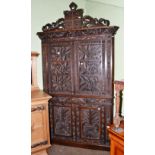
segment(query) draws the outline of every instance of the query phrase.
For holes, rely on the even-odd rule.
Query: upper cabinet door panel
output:
[[[105,95],[105,84],[104,80],[105,72],[105,41],[100,39],[97,40],[89,40],[79,41],[75,43],[76,45],[76,58],[77,64],[76,69],[77,67],[76,92],[77,94],[86,95]]]
[[[50,94],[61,94],[61,93],[65,94],[69,94],[73,93],[73,76],[72,78],[73,72],[73,43],[71,42],[55,42],[50,44],[49,59],[49,90]]]

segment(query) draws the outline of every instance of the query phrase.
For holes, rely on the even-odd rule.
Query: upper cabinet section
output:
[[[110,26],[110,21],[102,18],[98,19],[90,16],[83,16],[83,9],[78,9],[76,4],[72,2],[69,7],[70,7],[70,11],[64,11],[64,18],[59,18],[56,22],[51,24],[47,24],[42,28],[43,32],[37,32],[42,41],[42,50],[43,72],[43,83],[44,91],[51,95],[65,95],[88,96],[107,97],[111,98],[113,95],[113,88],[114,62],[114,35],[119,27],[115,26]]]

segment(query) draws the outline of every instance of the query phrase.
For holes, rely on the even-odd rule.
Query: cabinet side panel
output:
[[[48,84],[49,86],[48,73],[48,57],[49,45],[46,43],[42,43],[42,62],[43,76],[43,90],[48,93],[49,93],[49,87]]]
[[[107,34],[106,36],[105,49],[105,64],[106,68],[105,66],[106,75],[105,73],[106,77],[105,76],[106,83],[106,93],[111,96],[113,97],[113,87],[114,71],[114,53],[112,43],[113,45],[113,39],[111,34]]]

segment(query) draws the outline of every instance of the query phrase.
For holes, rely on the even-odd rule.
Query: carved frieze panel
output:
[[[119,28],[115,26],[113,27],[100,27],[92,29],[93,28],[87,29],[71,30],[73,31],[67,30],[58,31],[46,32],[48,33],[44,32],[45,33],[41,32],[38,32],[37,34],[40,38],[43,41],[41,42],[46,42],[46,43],[53,40],[64,39],[73,39],[73,38],[74,36],[75,38],[74,39],[77,39],[76,37],[82,37],[88,36],[99,35],[109,34],[109,33],[113,35],[115,34],[118,29]]]
[[[73,86],[72,69],[73,65],[72,64],[73,59],[72,61],[73,53],[73,48],[72,43],[62,42],[58,43],[52,43],[51,46],[49,54],[49,81],[50,93],[62,93],[60,92],[67,93],[71,93],[73,90]]]

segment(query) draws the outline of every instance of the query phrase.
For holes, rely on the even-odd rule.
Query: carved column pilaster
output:
[[[33,90],[38,89],[37,76],[37,58],[39,55],[39,53],[32,51],[31,52],[31,75],[32,73],[31,78],[31,89]]]
[[[120,93],[124,88],[124,81],[115,81],[114,84],[115,85],[116,97],[115,104],[116,102],[116,108],[114,120],[114,125],[117,129],[119,127],[121,119],[119,115],[120,103]]]

